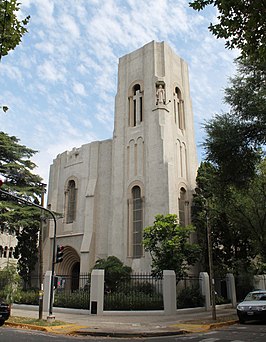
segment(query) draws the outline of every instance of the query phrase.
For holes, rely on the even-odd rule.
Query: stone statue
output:
[[[165,91],[162,85],[159,85],[159,86],[156,93],[156,100],[157,98],[156,104],[165,104]]]

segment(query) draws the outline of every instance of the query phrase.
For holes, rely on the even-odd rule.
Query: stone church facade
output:
[[[115,116],[113,138],[109,140],[92,142],[58,155],[51,165],[48,194],[48,205],[51,210],[63,214],[63,218],[57,221],[57,244],[65,246],[63,262],[56,265],[56,273],[68,275],[89,272],[97,259],[114,255],[137,271],[150,271],[150,256],[142,247],[142,233],[144,227],[152,224],[156,214],[176,213],[182,225],[190,223],[190,209],[197,168],[196,148],[194,138],[193,117],[189,86],[188,65],[164,42],[156,42],[152,41],[141,48],[119,59],[117,92],[115,102]],[[51,269],[53,228],[51,224],[44,238],[44,271]]]

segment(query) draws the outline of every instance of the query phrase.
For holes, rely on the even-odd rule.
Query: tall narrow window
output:
[[[137,118],[137,106],[136,99],[134,99],[133,102],[133,126],[136,126]]]
[[[143,247],[142,246],[142,240],[143,218],[143,208],[141,195],[141,191],[139,186],[134,186],[132,190],[133,208],[132,206],[133,212],[133,256],[134,258],[138,258],[142,256]]]
[[[130,92],[129,99],[129,125],[133,127],[139,125],[143,120],[143,108],[142,93],[141,89],[140,84],[135,84],[132,88]]]
[[[66,223],[71,223],[75,220],[76,216],[76,189],[75,182],[74,180],[70,180],[68,183],[68,186],[66,196],[66,211],[67,209],[66,218]]]
[[[184,101],[183,101],[180,89],[177,87],[175,88],[174,97],[174,109],[175,117],[177,116],[178,123],[179,129],[183,130],[184,128],[185,130],[185,122],[184,105]]]
[[[183,227],[186,225],[185,205],[186,201],[186,190],[183,188],[180,189],[179,206],[179,225]]]

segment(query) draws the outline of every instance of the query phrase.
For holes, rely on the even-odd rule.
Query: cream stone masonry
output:
[[[56,274],[73,275],[90,271],[97,259],[112,255],[116,256],[136,271],[150,271],[150,256],[144,251],[141,243],[143,228],[153,223],[156,214],[177,213],[181,225],[190,223],[190,207],[194,190],[197,167],[196,147],[194,140],[193,117],[189,86],[188,65],[164,42],[159,43],[152,41],[143,47],[119,59],[117,93],[115,101],[115,115],[113,140],[93,142],[58,155],[51,166],[48,195],[48,202],[50,209],[63,215],[63,219],[58,219],[57,243],[65,246],[64,261],[56,267]],[[51,262],[53,233],[50,225],[50,232],[45,238],[45,270],[50,269]]]

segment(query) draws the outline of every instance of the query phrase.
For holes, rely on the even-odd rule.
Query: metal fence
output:
[[[194,275],[190,275],[188,276],[181,279],[181,280],[177,279],[176,294],[177,304],[176,302],[177,306],[178,309],[185,308],[197,307],[201,307],[205,305],[203,296],[201,295],[199,285],[199,276]]]
[[[132,274],[129,279],[122,282],[119,285],[116,289],[111,291],[105,290],[104,299],[104,310],[162,310],[164,309],[163,301],[162,286],[162,279],[157,279],[150,274],[142,273],[140,274]]]
[[[88,272],[84,274],[81,274],[76,276],[62,275],[57,275],[55,278],[55,291],[54,306],[73,308],[86,309],[90,309],[90,290],[91,276]]]
[[[228,299],[227,287],[226,278],[224,277],[215,277],[214,281],[214,285],[216,297],[216,304],[222,304],[230,302],[229,297]]]

